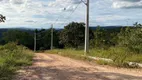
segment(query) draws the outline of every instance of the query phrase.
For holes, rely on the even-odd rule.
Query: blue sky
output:
[[[81,4],[81,0],[0,0],[0,14],[6,15],[7,19],[5,23],[0,23],[0,28],[9,27],[7,28],[18,27],[38,28],[49,28],[51,24],[54,24],[54,27],[57,28],[63,28],[63,26],[68,24],[68,23],[73,21],[78,22],[85,22],[85,18],[86,12],[85,14],[86,8],[86,7],[82,2]],[[90,26],[95,26],[99,25],[104,26],[125,25],[133,25],[133,23],[137,22],[142,23],[142,0],[90,0]],[[85,1],[87,0],[83,0]]]

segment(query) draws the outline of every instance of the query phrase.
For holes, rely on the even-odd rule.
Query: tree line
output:
[[[90,33],[89,37],[90,41],[90,48],[108,49],[109,47],[118,46],[122,47],[126,47],[131,50],[140,53],[142,52],[141,47],[142,49],[142,25],[138,23],[135,23],[133,27],[122,27],[109,29],[105,29],[100,26],[98,26],[95,30],[90,28]],[[46,50],[50,49],[51,41],[51,29],[45,29],[37,30],[37,29],[33,31],[27,31],[29,32],[17,30],[9,30],[6,32],[4,32],[0,41],[0,44],[4,44],[10,42],[15,42],[20,45],[23,45],[31,49],[33,49],[34,45],[34,32],[36,32],[37,42],[37,50]],[[85,25],[84,23],[72,22],[71,23],[65,26],[63,30],[58,30],[54,29],[53,31],[54,37],[53,35],[54,41],[54,48],[61,48],[59,49],[66,48],[82,49],[84,48],[84,44],[85,32],[84,34],[85,29]]]

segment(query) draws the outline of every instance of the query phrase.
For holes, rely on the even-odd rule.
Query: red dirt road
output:
[[[107,66],[102,66],[95,64],[94,65],[81,61],[72,59],[65,57],[60,56],[58,55],[52,54],[36,53],[34,59],[34,61],[33,65],[25,68],[22,69],[24,70],[20,70],[18,71],[19,73],[14,80],[142,80],[142,70],[138,69],[131,69],[115,68]]]

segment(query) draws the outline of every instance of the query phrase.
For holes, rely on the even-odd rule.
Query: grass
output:
[[[90,56],[104,58],[112,59],[114,62],[107,62],[102,60],[96,61],[98,64],[107,65],[111,65],[121,67],[131,67],[129,66],[128,66],[127,62],[133,62],[142,63],[142,54],[135,53],[130,51],[126,48],[120,47],[122,48],[118,47],[112,47],[106,50],[102,49],[93,49],[89,51],[91,52],[87,55]],[[63,56],[71,57],[72,58],[86,60],[90,60],[89,58],[82,56],[84,54],[83,50],[66,49],[56,49],[54,50],[46,51],[46,53],[50,53],[59,54]]]
[[[18,46],[14,43],[10,43],[3,46],[0,46],[0,80],[11,80],[13,76],[20,67],[23,66],[31,65],[32,63],[33,54],[32,51],[31,51],[26,48],[22,46]]]
[[[55,50],[51,50],[45,51],[45,53],[58,54],[63,56],[72,58],[76,59],[87,60],[92,60],[90,59],[85,56],[82,55],[84,55],[84,51],[82,50],[66,49],[53,49]]]
[[[108,58],[113,60],[115,64],[119,66],[119,65],[122,66],[124,65],[122,64],[126,65],[124,64],[128,62],[133,62],[142,63],[142,54],[135,53],[130,51],[126,48],[120,47],[122,48],[118,47],[112,47],[107,50],[102,50],[104,49],[100,50],[99,49],[91,50],[91,54],[89,55],[94,56],[106,58]]]

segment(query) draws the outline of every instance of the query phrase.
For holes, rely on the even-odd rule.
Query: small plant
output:
[[[0,47],[0,80],[11,80],[13,75],[14,75],[16,70],[20,68],[22,66],[26,66],[32,64],[32,58],[33,56],[32,51],[31,51],[26,48],[22,46],[17,46],[16,43],[9,43],[5,45]]]
[[[97,60],[96,62],[101,65],[109,65],[111,63],[103,60]]]
[[[120,67],[132,67],[130,66],[129,66],[127,62],[135,62],[142,63],[142,54],[136,54],[132,52],[129,52],[129,49],[128,49],[124,47],[112,47],[106,50],[107,49],[94,49],[90,50],[90,53],[86,55],[89,55],[87,56],[97,57],[109,59],[113,60],[113,62],[107,62],[103,60],[101,60],[95,61],[99,64],[106,65],[110,65]],[[90,59],[87,57],[83,56],[84,54],[83,50],[66,49],[59,49],[61,50],[55,49],[57,50],[50,50],[45,52],[47,53],[58,54],[64,56],[76,59],[87,60],[92,61],[92,59]]]

